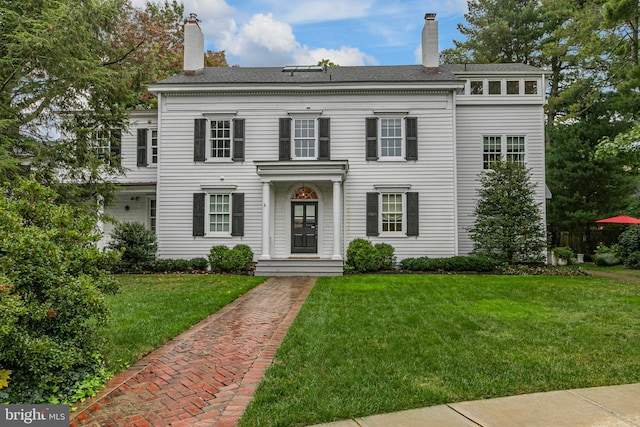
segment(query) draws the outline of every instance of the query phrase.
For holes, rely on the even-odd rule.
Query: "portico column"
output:
[[[343,259],[341,253],[342,227],[341,216],[342,208],[341,180],[334,180],[333,183],[333,254],[332,259],[339,260]]]
[[[263,219],[262,226],[262,254],[260,255],[260,259],[270,259],[270,214],[271,210],[270,203],[270,181],[263,181],[262,184],[263,214],[262,215]]]

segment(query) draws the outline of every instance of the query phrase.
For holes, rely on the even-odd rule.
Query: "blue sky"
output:
[[[425,12],[437,13],[440,49],[452,47],[454,39],[463,40],[455,26],[464,21],[463,15],[467,10],[467,0],[392,0],[388,1],[366,0],[184,0],[185,14],[196,13],[205,36],[205,49],[224,50],[229,64],[246,67],[259,66],[312,65],[325,57],[340,65],[395,65],[416,64],[420,62],[420,41]],[[142,5],[145,0],[133,0],[134,5]]]

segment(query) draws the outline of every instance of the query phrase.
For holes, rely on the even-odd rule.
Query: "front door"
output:
[[[292,229],[291,233],[292,237],[291,248],[291,253],[317,253],[317,242],[318,232],[317,227],[318,223],[317,218],[318,202],[292,202]]]

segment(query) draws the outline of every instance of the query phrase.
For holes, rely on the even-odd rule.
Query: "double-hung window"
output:
[[[220,120],[211,119],[209,123],[210,127],[209,131],[208,148],[209,158],[216,159],[231,159],[231,140],[232,122],[230,119]]]
[[[206,118],[199,118],[194,120],[194,161],[198,162],[213,161],[244,161],[245,135],[245,120],[241,119],[233,118],[233,114],[228,112],[220,114],[205,114]]]
[[[374,185],[377,191],[367,193],[366,202],[366,234],[369,236],[387,236],[392,237],[417,236],[419,231],[419,218],[418,193],[408,191],[410,184],[405,185]]]
[[[330,119],[325,117],[317,117],[322,112],[315,112],[295,113],[291,112],[289,117],[279,119],[279,160],[283,161],[290,160],[330,160]]]
[[[293,159],[316,159],[316,146],[317,142],[316,131],[316,119],[308,119],[293,119]]]
[[[240,236],[244,235],[244,193],[235,192],[236,185],[229,185],[227,186],[215,186],[203,188],[206,191],[193,194],[193,236],[204,236],[223,237]]]
[[[490,135],[483,137],[483,169],[487,170],[492,168],[492,164],[497,161],[503,161],[501,160],[512,161],[524,165],[526,150],[525,136],[519,135]]]
[[[417,118],[385,114],[378,117],[367,118],[365,127],[366,137],[366,160],[418,160]]]
[[[102,159],[107,163],[112,165],[119,164],[121,151],[121,134],[120,130],[115,129],[113,130],[97,130],[92,135],[91,147],[98,158]]]
[[[230,232],[231,217],[230,204],[230,194],[209,194],[208,197],[209,201],[208,206],[208,234],[222,233],[227,234]]]

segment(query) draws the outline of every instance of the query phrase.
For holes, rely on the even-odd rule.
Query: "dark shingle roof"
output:
[[[347,66],[329,67],[324,71],[283,71],[283,67],[207,67],[200,73],[194,76],[188,76],[184,74],[178,74],[155,83],[159,85],[192,84],[212,85],[221,84],[292,84],[353,83],[398,83],[437,82],[457,82],[462,81],[454,74],[464,72],[541,72],[538,68],[522,64],[465,64],[460,65],[442,65],[435,74],[421,65],[383,66]]]

